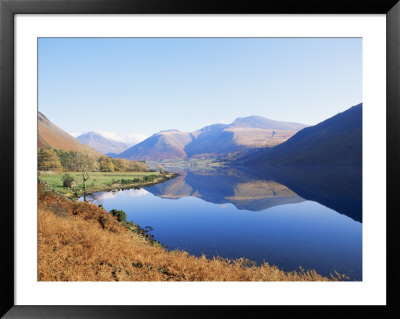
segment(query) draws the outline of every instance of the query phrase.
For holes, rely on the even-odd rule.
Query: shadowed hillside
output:
[[[326,165],[361,165],[362,161],[362,104],[358,104],[345,111],[334,116],[314,126],[305,128],[300,131],[285,142],[270,149],[267,149],[245,156],[234,163],[260,166],[268,164],[285,165],[311,164]]]

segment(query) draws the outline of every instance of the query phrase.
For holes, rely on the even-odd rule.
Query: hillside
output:
[[[76,139],[83,144],[87,145],[99,152],[106,155],[110,154],[112,158],[113,157],[127,149],[131,146],[125,143],[108,138],[104,136],[97,132],[91,131],[78,136]]]
[[[193,132],[183,132],[176,130],[165,131],[157,133],[140,143],[119,154],[120,157],[135,160],[146,160],[153,161],[169,159],[204,158],[213,156],[233,153],[245,150],[249,148],[271,147],[279,144],[285,141],[292,136],[300,129],[306,127],[304,124],[273,121],[259,116],[249,116],[251,117],[239,118],[230,124],[214,124]]]
[[[137,144],[125,151],[119,154],[118,157],[125,158],[132,160],[150,160],[157,161],[165,159],[183,159],[187,157],[184,147],[193,140],[190,133],[181,132],[177,130],[171,130],[169,131],[163,131],[155,134],[140,143]]]
[[[245,156],[233,162],[237,164],[249,164],[257,166],[269,164],[280,165],[361,165],[362,161],[362,103],[361,103],[314,126],[308,127],[303,129],[285,142],[272,148],[263,150]]]
[[[100,156],[98,152],[90,147],[79,142],[75,138],[64,131],[55,125],[45,116],[42,113],[38,112],[38,148],[42,148],[51,147],[56,149],[60,149],[66,151],[73,151]]]
[[[313,270],[296,272],[285,272],[266,263],[259,267],[245,259],[241,259],[234,261],[220,258],[208,259],[204,257],[195,257],[183,251],[169,251],[162,247],[149,237],[138,225],[124,221],[118,221],[116,217],[96,205],[85,202],[74,202],[52,192],[45,192],[39,183],[38,192],[38,262],[37,277],[38,281],[317,281],[342,280],[341,276],[335,275],[330,279],[320,275]]]

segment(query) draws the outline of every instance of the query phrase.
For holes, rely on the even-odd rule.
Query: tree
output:
[[[137,162],[126,159],[116,158],[112,158],[112,163],[113,161],[115,171],[121,172],[138,171],[147,171],[148,169],[146,164],[142,162]]]
[[[162,175],[162,176],[166,174],[166,172],[162,165],[158,164],[157,166],[157,170],[161,173],[159,174]]]
[[[83,185],[83,189],[86,190],[86,183],[90,176],[89,177],[89,173],[93,168],[93,162],[91,158],[88,155],[80,153],[76,153],[75,160],[77,166],[79,171],[82,173]]]
[[[62,171],[62,167],[56,152],[52,149],[46,148],[39,150],[38,157],[38,170],[49,171],[55,171],[59,172]]]
[[[115,170],[115,166],[111,158],[105,157],[100,160],[100,167],[101,171],[106,172],[114,172]]]
[[[116,172],[122,172],[127,171],[127,166],[125,161],[127,161],[128,160],[117,158],[113,158],[112,161],[114,165],[114,168]]]
[[[146,163],[142,161],[134,161],[136,162],[131,162],[132,167],[132,171],[148,171],[148,168]]]
[[[64,171],[77,171],[79,170],[76,164],[76,160],[75,160],[77,152],[72,151],[66,152],[68,151],[59,150],[55,150],[58,156]]]

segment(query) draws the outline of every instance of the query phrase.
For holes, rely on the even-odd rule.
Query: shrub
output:
[[[153,180],[157,177],[154,175],[147,175],[143,177],[143,182],[150,182],[155,181]]]
[[[120,222],[125,222],[127,221],[127,217],[126,213],[122,210],[113,209],[109,212],[114,216],[118,218],[116,219]]]
[[[130,179],[122,179],[121,178],[120,183],[124,185],[128,184],[139,183],[140,181],[140,179],[135,177],[136,178]],[[146,181],[148,180],[143,180]]]
[[[74,180],[74,176],[73,178],[70,174],[67,173],[62,176],[63,182],[63,186],[66,187],[72,188],[73,187],[77,184],[76,183]]]

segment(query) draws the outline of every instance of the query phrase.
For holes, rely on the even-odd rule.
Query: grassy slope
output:
[[[254,128],[233,127],[225,130],[234,133],[233,139],[238,145],[242,145],[248,147],[258,147],[256,148],[265,147],[272,147],[282,143],[298,132],[294,130],[278,130],[270,129]]]
[[[87,187],[86,192],[90,193],[98,191],[145,186],[160,182],[164,180],[172,178],[175,175],[169,173],[165,176],[161,176],[159,172],[89,172],[90,179],[87,182]],[[51,189],[68,196],[72,196],[73,192],[70,188],[64,187],[62,177],[66,172],[61,173],[49,172],[42,172],[39,176],[39,180],[46,182]],[[82,174],[79,172],[68,172],[78,184],[79,189],[82,189]],[[128,180],[133,180],[134,178],[138,178],[141,181],[127,184],[122,184],[119,182],[123,179]],[[154,180],[146,182],[142,180],[144,176],[155,176]]]
[[[50,147],[67,151],[74,151],[97,156],[101,156],[101,154],[95,150],[90,147],[79,142],[72,136],[67,133],[58,127],[45,117],[42,113],[38,112],[38,148]]]
[[[286,273],[276,267],[265,264],[258,268],[244,259],[233,261],[218,258],[211,260],[204,257],[195,257],[181,251],[174,251],[170,252],[163,248],[152,244],[148,239],[133,232],[123,226],[109,213],[93,204],[73,201],[52,192],[43,192],[39,184],[38,201],[38,281],[45,281],[325,281],[329,278],[322,277],[314,271]]]

